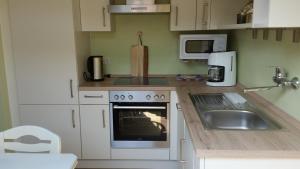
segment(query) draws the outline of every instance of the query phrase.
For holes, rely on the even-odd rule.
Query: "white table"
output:
[[[15,153],[7,153],[5,154],[0,154],[0,169],[73,169],[76,167],[77,163],[77,158],[75,155],[71,154],[29,154],[21,153],[23,154],[18,153],[14,154]]]

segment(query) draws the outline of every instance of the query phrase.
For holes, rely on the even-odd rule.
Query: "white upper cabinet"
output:
[[[110,2],[109,0],[80,0],[81,19],[82,31],[111,31],[111,23],[110,14],[108,10],[109,8],[108,9]]]
[[[250,1],[248,0],[211,0],[211,16],[210,29],[230,29],[235,27],[233,26],[239,26],[243,25],[244,26],[246,24],[241,24],[237,25],[237,14],[242,10],[243,6],[247,4]]]
[[[72,0],[9,0],[11,23],[13,48],[15,59],[17,84],[19,104],[78,104],[78,81],[76,59],[76,53],[72,6]]]
[[[196,26],[196,30],[205,30],[209,29],[210,22],[211,6],[211,0],[197,0],[197,9]]]
[[[300,10],[298,9],[300,5],[300,0],[284,0],[286,1],[278,0],[254,0],[252,22],[241,24],[237,24],[237,15],[250,0],[212,0],[211,7],[211,22],[210,29],[231,29],[254,28],[281,28],[296,27],[300,27],[300,18],[295,16],[300,16]]]
[[[196,0],[171,0],[171,10],[170,23],[170,27],[171,31],[178,31],[191,30],[195,30],[196,14]]]
[[[171,8],[170,27],[171,31],[175,31],[198,30],[206,30],[209,28],[210,22],[210,20],[211,0],[184,0],[186,1],[178,0],[171,0]]]
[[[274,28],[279,27],[300,27],[300,17],[298,17],[300,14],[299,5],[300,7],[300,1],[298,0],[254,0],[253,24],[253,27],[257,28],[272,27]]]

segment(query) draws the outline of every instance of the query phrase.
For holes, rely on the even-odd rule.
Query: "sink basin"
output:
[[[258,109],[237,93],[219,93],[215,94],[202,94],[190,95],[196,109],[205,128],[209,129],[232,130],[271,130],[280,129],[280,126],[272,120],[263,112]]]
[[[264,118],[263,118],[256,113],[251,111],[243,110],[211,110],[203,113],[203,119],[205,122],[206,127],[210,129],[239,130],[257,130],[278,129],[279,127],[278,125],[268,119]]]

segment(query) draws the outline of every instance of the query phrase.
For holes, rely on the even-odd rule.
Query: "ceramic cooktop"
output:
[[[114,81],[114,85],[152,85],[156,86],[155,85],[159,86],[164,85],[168,85],[168,80],[166,78],[158,77],[146,77],[142,78],[134,77],[121,77],[123,78],[119,78]]]

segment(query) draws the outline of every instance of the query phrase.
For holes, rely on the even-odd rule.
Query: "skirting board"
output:
[[[165,161],[147,160],[79,160],[79,162],[77,166],[77,168],[108,168],[106,169],[113,168],[118,168],[127,169],[125,168],[132,169],[174,169],[178,168],[178,162],[176,161]]]

